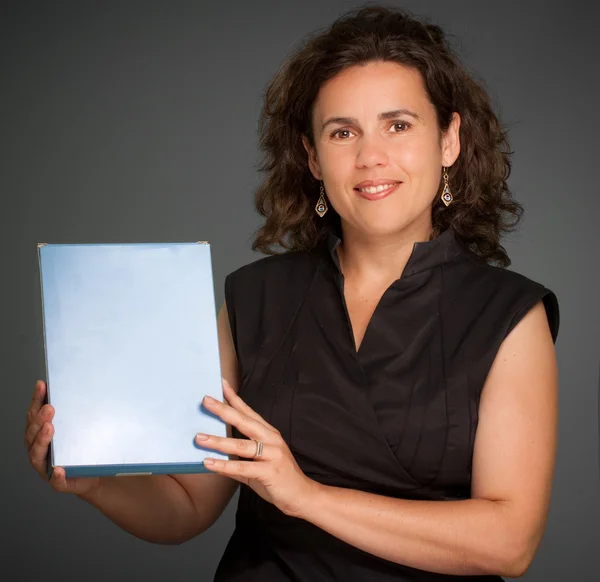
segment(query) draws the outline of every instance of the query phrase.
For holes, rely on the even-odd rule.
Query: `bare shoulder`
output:
[[[497,502],[504,510],[513,561],[517,561],[525,569],[529,566],[543,535],[549,506],[557,443],[558,401],[558,374],[554,344],[544,301],[539,299],[520,319],[501,344],[482,390],[479,407],[479,418],[474,450],[472,480],[472,497],[488,499]]]

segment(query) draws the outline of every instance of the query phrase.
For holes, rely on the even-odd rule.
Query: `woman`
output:
[[[368,7],[346,15],[297,51],[276,75],[267,92],[260,128],[266,178],[256,194],[257,208],[266,218],[253,247],[271,255],[239,269],[225,279],[225,303],[218,316],[225,403],[205,400],[204,405],[230,425],[229,439],[197,434],[201,445],[233,455],[231,460],[207,464],[214,474],[65,480],[63,469],[55,469],[51,482],[57,490],[74,492],[137,537],[160,543],[180,543],[210,528],[242,482],[235,530],[216,573],[216,581],[501,580],[502,575],[517,577],[527,571],[542,537],[548,509],[556,447],[557,375],[554,347],[559,325],[556,295],[542,285],[504,268],[510,264],[499,237],[516,225],[523,208],[511,198],[506,181],[510,168],[508,144],[484,90],[469,77],[446,43],[441,29],[389,8]],[[44,456],[53,432],[53,407],[43,404],[45,385],[39,381],[29,412],[25,439],[33,466],[44,476]]]

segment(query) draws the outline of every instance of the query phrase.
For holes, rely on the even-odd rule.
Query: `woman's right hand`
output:
[[[51,422],[54,416],[55,411],[52,405],[44,403],[47,388],[45,382],[38,379],[26,417],[25,436],[25,445],[28,452],[30,463],[42,478],[50,483],[56,491],[71,493],[79,495],[87,495],[99,487],[100,483],[100,477],[86,478],[66,478],[65,471],[62,467],[55,467],[49,480],[47,474],[47,456],[50,442],[54,433],[54,427]]]

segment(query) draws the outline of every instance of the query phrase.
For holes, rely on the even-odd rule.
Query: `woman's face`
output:
[[[387,235],[399,232],[411,225],[425,229],[431,229],[431,206],[438,192],[443,166],[452,166],[461,150],[458,137],[460,118],[456,112],[448,131],[440,136],[435,110],[428,98],[420,73],[416,70],[393,63],[379,61],[346,69],[321,87],[314,105],[312,122],[316,149],[310,148],[305,138],[304,145],[309,155],[309,166],[315,178],[323,181],[328,201],[340,215],[346,227],[368,235]],[[361,192],[357,189],[368,185],[371,180],[376,184],[393,184],[392,188],[381,192]]]

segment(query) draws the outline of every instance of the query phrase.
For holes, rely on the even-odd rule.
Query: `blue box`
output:
[[[50,449],[49,472],[56,466],[63,467],[68,477],[113,476],[126,474],[189,473],[209,472],[202,463],[206,457],[228,459],[228,455],[201,447],[193,439],[198,431],[226,437],[226,423],[201,406],[202,398],[207,394],[223,402],[223,395],[210,247],[206,241],[177,243],[38,244],[48,401],[55,407],[54,434]]]

